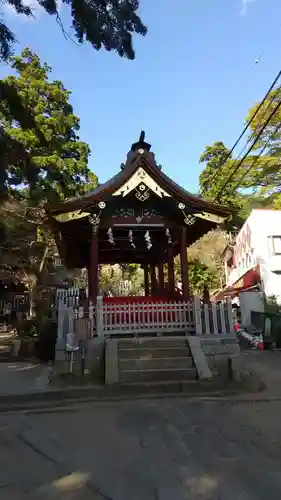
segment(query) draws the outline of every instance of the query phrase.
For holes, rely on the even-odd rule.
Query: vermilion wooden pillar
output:
[[[91,299],[92,290],[91,288],[91,284],[90,267],[90,263],[89,266],[87,268],[88,284],[88,301],[92,300]]]
[[[188,269],[187,248],[187,242],[186,227],[182,227],[181,229],[180,250],[181,271],[182,283],[182,288],[183,296],[186,300],[190,297],[189,282]]]
[[[155,265],[153,264],[150,265],[151,284],[151,295],[156,294],[157,292],[157,285],[156,272]]]
[[[159,286],[161,294],[163,294],[165,289],[164,276],[164,267],[163,263],[160,263],[158,266],[158,276]]]
[[[145,296],[149,296],[149,273],[148,264],[144,264],[144,286]]]
[[[173,248],[172,246],[168,246],[168,285],[169,293],[172,295],[176,294],[175,293],[175,282],[174,263]]]
[[[98,230],[97,226],[92,225],[92,233],[90,247],[90,255],[89,278],[89,298],[91,302],[95,305],[99,291],[99,273],[98,250]]]

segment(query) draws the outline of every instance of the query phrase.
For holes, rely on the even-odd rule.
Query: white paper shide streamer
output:
[[[111,245],[115,245],[115,243],[112,230],[110,227],[107,232],[108,238],[108,240]]]
[[[172,243],[171,235],[169,230],[167,227],[166,232],[166,236],[168,240],[168,244],[171,245]]]
[[[152,247],[151,238],[149,232],[150,231],[146,231],[145,236],[144,236],[147,248],[149,251]]]
[[[133,233],[131,229],[129,232],[129,240],[131,247],[135,249],[136,247],[134,243],[133,237]]]

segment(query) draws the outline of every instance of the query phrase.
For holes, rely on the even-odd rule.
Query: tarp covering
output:
[[[252,290],[259,284],[260,280],[260,270],[258,265],[248,271],[233,284],[227,287],[214,296],[215,300],[221,300],[227,297],[233,297],[237,296],[241,292],[248,290]]]

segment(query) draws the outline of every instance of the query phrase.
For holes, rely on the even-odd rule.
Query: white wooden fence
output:
[[[104,302],[102,297],[98,297],[96,307],[90,305],[89,312],[80,307],[61,302],[58,311],[58,339],[65,338],[67,333],[74,333],[74,318],[90,317],[92,327],[92,334],[104,336],[125,335],[142,335],[149,334],[153,335],[172,334],[225,335],[233,333],[233,325],[231,300],[221,303],[203,304],[198,296],[189,301],[145,302]]]
[[[56,305],[58,309],[68,307],[78,307],[79,305],[79,288],[73,287],[74,288],[64,289],[58,289],[56,292]]]
[[[5,314],[9,314],[13,311],[18,312],[28,311],[30,307],[30,299],[28,294],[17,294],[9,298],[4,299],[0,299],[0,315]]]
[[[106,335],[126,333],[136,333],[140,334],[143,333],[184,331],[189,332],[195,329],[193,301],[186,302],[176,301],[167,301],[163,302],[142,302],[138,303],[134,302],[128,303],[104,303],[102,306],[102,319],[101,331]]]

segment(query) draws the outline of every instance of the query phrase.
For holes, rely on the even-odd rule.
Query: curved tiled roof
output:
[[[220,216],[226,217],[230,215],[231,211],[229,208],[209,202],[200,197],[191,194],[175,182],[158,167],[154,159],[154,155],[148,151],[140,153],[135,151],[134,156],[131,162],[127,162],[126,166],[106,182],[98,186],[95,190],[82,195],[73,199],[68,200],[55,207],[48,207],[48,211],[53,215],[78,210],[83,210],[95,203],[106,199],[126,182],[138,168],[142,167],[157,183],[162,188],[170,194],[178,202],[182,202],[193,210],[204,211]]]

